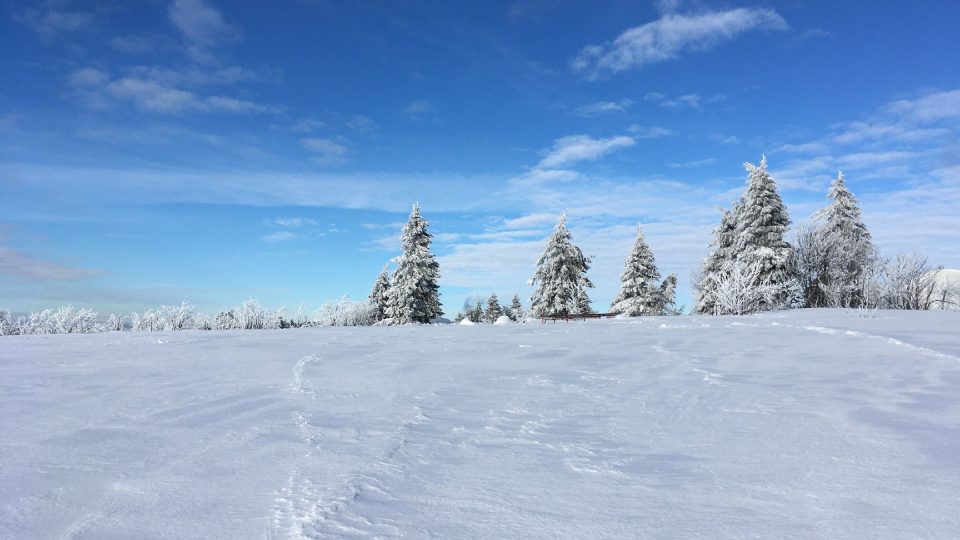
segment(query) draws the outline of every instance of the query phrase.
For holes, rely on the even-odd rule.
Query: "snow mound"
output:
[[[502,316],[498,317],[494,324],[512,324],[513,322],[509,317],[505,315],[500,315]]]
[[[475,323],[470,320],[465,318],[461,320],[458,324],[460,325],[469,326],[475,325]]]

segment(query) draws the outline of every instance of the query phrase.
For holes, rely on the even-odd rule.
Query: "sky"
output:
[[[189,301],[209,313],[256,297],[264,306],[313,309],[342,295],[365,299],[382,268],[400,253],[400,231],[414,202],[422,207],[441,269],[441,301],[451,317],[473,296],[529,297],[537,258],[558,217],[565,211],[574,240],[592,260],[593,308],[604,312],[617,292],[620,274],[640,223],[662,274],[677,273],[679,303],[692,307],[691,276],[708,252],[713,227],[745,186],[744,164],[766,157],[796,227],[827,203],[826,188],[840,170],[861,203],[865,222],[884,255],[920,252],[933,264],[960,269],[960,2],[686,1],[619,2],[546,0],[460,2],[287,0],[234,2],[208,0],[42,1],[0,3],[0,307],[20,312],[73,304],[110,314]]]

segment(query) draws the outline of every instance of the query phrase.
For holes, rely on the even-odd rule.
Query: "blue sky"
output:
[[[690,305],[690,276],[705,255],[719,214],[741,192],[746,175],[741,164],[766,154],[795,224],[823,205],[826,188],[839,169],[861,201],[865,219],[883,253],[924,252],[937,265],[960,267],[960,52],[958,2],[600,2],[549,0],[498,2],[396,2],[149,0],[133,2],[51,0],[3,3],[0,18],[0,203],[0,307],[23,311],[67,304],[124,312],[187,299],[209,312],[256,296],[264,305],[313,308],[342,294],[365,298],[380,268],[399,253],[399,231],[412,203],[418,200],[434,234],[446,313],[455,314],[470,295],[529,296],[534,264],[558,215],[566,210],[575,241],[594,258],[592,297],[598,310],[610,305],[637,222],[642,223],[662,273],[678,273],[681,302]]]

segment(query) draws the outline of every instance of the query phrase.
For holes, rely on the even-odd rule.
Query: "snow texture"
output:
[[[301,328],[282,331],[203,331],[7,336],[0,343],[0,538],[863,538],[960,538],[960,338],[960,312],[876,312],[873,318],[842,310],[796,310],[743,317],[651,317],[569,323],[508,325]]]

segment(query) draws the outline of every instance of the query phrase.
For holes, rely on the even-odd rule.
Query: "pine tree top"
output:
[[[859,239],[870,240],[870,235],[862,221],[860,209],[856,198],[846,185],[844,176],[841,170],[831,185],[828,191],[828,198],[832,200],[831,204],[817,213],[815,217],[824,218],[826,222],[826,233],[831,234],[844,234],[853,236]]]
[[[789,246],[782,238],[790,223],[788,212],[778,192],[776,182],[767,169],[767,158],[763,156],[758,166],[745,162],[744,167],[748,172],[747,187],[742,197],[736,218],[736,225],[741,246],[780,248]]]

